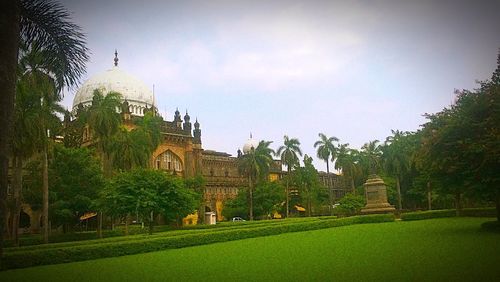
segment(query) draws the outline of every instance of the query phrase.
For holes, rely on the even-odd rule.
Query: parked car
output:
[[[233,217],[232,220],[234,222],[247,221],[243,219],[244,218],[238,217]]]

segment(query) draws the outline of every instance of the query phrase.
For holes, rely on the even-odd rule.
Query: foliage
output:
[[[379,140],[374,140],[366,143],[362,146],[361,157],[362,163],[366,174],[375,174],[379,171],[380,167],[380,162],[382,153],[381,148],[379,144]]]
[[[434,218],[451,217],[456,217],[456,212],[452,209],[447,209],[445,210],[440,210],[422,211],[405,213],[401,214],[401,220],[418,220]],[[467,208],[462,210],[461,216],[474,217],[496,217],[496,212],[495,208]]]
[[[500,177],[498,173],[500,167],[500,52],[498,58],[498,65],[490,80],[479,83],[481,88],[471,91],[467,90],[457,91],[457,99],[455,104],[435,114],[426,114],[428,121],[424,126],[422,133],[423,146],[419,152],[421,167],[426,167],[429,175],[435,179],[442,182],[441,188],[443,193],[448,193],[456,195],[456,207],[458,211],[461,207],[461,197],[465,193],[487,196],[496,202],[498,213],[498,217],[500,221]]]
[[[238,158],[238,167],[241,174],[248,177],[249,185],[247,190],[248,196],[249,219],[253,221],[253,192],[255,184],[259,181],[266,181],[268,176],[270,166],[273,161],[272,156],[275,152],[269,147],[272,141],[265,141],[261,140],[255,150],[252,146],[251,151],[243,155]]]
[[[255,189],[254,196],[254,212],[256,217],[265,218],[271,218],[273,213],[276,211],[280,211],[285,200],[284,188],[280,182],[275,181],[273,182],[262,182],[258,184]]]
[[[328,138],[327,136],[322,133],[319,133],[318,135],[320,139],[314,143],[314,148],[318,147],[317,148],[317,157],[326,162],[327,166],[327,173],[329,173],[329,164],[330,156],[333,162],[337,157],[337,148],[334,143],[339,141],[338,137],[333,136]]]
[[[306,154],[303,161],[304,165],[303,167],[297,166],[292,177],[293,184],[298,188],[301,203],[306,206],[306,211],[308,216],[312,216],[313,210],[319,210],[322,204],[328,204],[328,195],[326,189],[320,184],[317,170],[315,168],[312,163],[312,158]]]
[[[195,191],[187,189],[182,179],[168,175],[161,171],[155,170],[138,169],[128,172],[124,172],[115,176],[101,193],[98,206],[109,214],[117,216],[124,216],[128,214],[136,213],[150,223],[150,232],[152,232],[152,214],[162,214],[167,221],[172,221],[186,216],[194,211],[197,207],[197,195]]]
[[[233,217],[241,217],[248,220],[249,211],[248,200],[248,187],[240,187],[237,194],[236,198],[229,200],[225,201],[224,207],[222,211],[222,215],[227,219],[231,219]]]
[[[365,204],[365,200],[363,196],[359,195],[356,195],[349,193],[339,200],[338,204],[339,204],[336,208],[336,213],[342,215],[347,216],[351,216],[359,213],[362,207],[363,208]]]
[[[26,47],[42,53],[42,59],[41,64],[44,69],[50,69],[52,74],[56,79],[57,89],[61,89],[65,86],[72,86],[77,84],[81,75],[85,74],[85,64],[89,59],[87,47],[85,45],[85,36],[78,25],[74,24],[69,21],[71,17],[70,13],[62,7],[60,3],[43,0],[33,0],[27,1],[23,0],[21,3],[21,40]]]
[[[92,151],[85,148],[67,148],[60,145],[55,146],[53,161],[50,166],[51,192],[51,221],[53,226],[64,224],[73,225],[79,223],[79,217],[88,212],[92,211],[91,206],[93,202],[97,197],[98,191],[103,188],[105,182],[100,167],[99,161],[94,158]]]

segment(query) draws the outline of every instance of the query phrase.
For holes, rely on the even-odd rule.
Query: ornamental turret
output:
[[[182,128],[182,119],[180,113],[177,108],[175,112],[174,118],[174,122],[176,126],[176,127],[181,128]]]
[[[193,143],[196,144],[201,144],[201,134],[200,125],[197,119],[196,120],[194,124],[195,129],[193,131]]]
[[[184,122],[183,127],[184,131],[185,131],[190,134],[191,134],[191,132],[192,126],[190,121],[190,117],[186,109],[186,113],[184,117]]]

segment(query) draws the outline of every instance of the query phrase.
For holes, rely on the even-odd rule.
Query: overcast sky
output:
[[[320,132],[336,137],[358,149],[366,142],[376,139],[383,141],[394,129],[416,131],[425,121],[421,114],[436,112],[453,102],[455,89],[471,89],[477,86],[474,81],[489,79],[495,67],[500,40],[500,1],[204,1],[88,1],[66,0],[61,2],[72,14],[72,20],[83,28],[91,54],[86,75],[82,81],[113,66],[114,49],[118,50],[121,68],[144,81],[150,87],[154,84],[159,111],[170,121],[177,106],[183,115],[187,108],[193,120],[197,117],[201,125],[203,148],[236,154],[252,132],[255,139],[272,140],[275,149],[282,144],[284,134],[300,139],[302,150],[314,158],[317,169],[326,170],[324,162],[318,161],[313,146]],[[64,104],[71,108],[74,92],[65,95]]]

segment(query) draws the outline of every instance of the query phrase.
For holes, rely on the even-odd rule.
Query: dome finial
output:
[[[115,50],[115,54],[114,52],[115,56],[114,61],[114,66],[118,66],[118,62],[119,60],[117,56],[118,54],[116,48]]]

